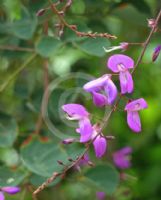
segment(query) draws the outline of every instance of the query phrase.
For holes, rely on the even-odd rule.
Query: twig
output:
[[[0,45],[0,50],[4,50],[17,51],[23,51],[30,52],[34,52],[35,50],[31,48],[28,48],[16,46],[5,45],[7,46]]]
[[[12,75],[6,80],[8,81],[6,81],[2,84],[0,88],[0,92],[2,92],[14,78],[28,65],[36,56],[36,53],[33,54],[27,59],[26,60]]]
[[[150,41],[152,36],[156,29],[159,21],[161,17],[161,10],[160,10],[156,18],[155,23],[155,24],[151,30],[146,40],[143,44],[143,48],[141,53],[137,60],[134,68],[131,72],[131,74],[133,74],[136,68],[140,63],[143,57],[147,47]]]
[[[102,37],[111,39],[115,39],[117,38],[116,36],[105,33],[87,33],[78,31],[76,25],[72,25],[68,24],[66,20],[63,17],[61,13],[61,12],[58,11],[55,4],[53,4],[51,0],[49,0],[50,5],[51,7],[51,11],[52,9],[53,13],[57,15],[61,23],[68,28],[74,32],[75,32],[76,35],[80,37],[92,37],[90,38]]]

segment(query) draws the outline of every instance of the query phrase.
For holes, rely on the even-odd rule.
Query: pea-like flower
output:
[[[119,78],[120,82],[121,92],[123,94],[128,93],[132,93],[133,91],[133,81],[131,73],[130,74],[129,69],[134,68],[134,63],[133,59],[125,55],[121,54],[115,54],[108,59],[107,63],[107,67],[112,71],[115,73],[119,73]]]
[[[13,195],[19,192],[20,192],[20,188],[18,187],[11,186],[7,186],[5,187],[1,187],[0,190],[0,200],[5,200],[4,192],[5,193],[6,193],[10,195]]]
[[[158,45],[154,50],[152,57],[152,61],[155,62],[159,55],[161,50],[161,45]]]
[[[117,151],[113,154],[113,159],[114,163],[117,167],[121,169],[125,169],[131,167],[131,165],[130,156],[132,152],[132,148],[130,147],[125,147]]]
[[[78,120],[79,124],[79,129],[78,127],[77,132],[79,132],[81,136],[80,138],[80,142],[86,142],[90,140],[91,138],[92,133],[93,131],[92,126],[89,119],[89,113],[87,111],[82,105],[78,104],[67,104],[62,106],[63,111],[67,114],[67,119],[72,120]]]
[[[101,77],[91,81],[87,83],[83,86],[84,90],[91,93],[93,98],[93,102],[96,106],[101,107],[109,104],[110,106],[114,102],[117,96],[117,89],[115,85],[111,79],[111,75],[107,74],[106,74]],[[103,92],[105,93],[100,93]]]
[[[141,99],[134,100],[129,103],[125,106],[125,110],[127,111],[127,122],[129,127],[135,132],[140,132],[141,130],[141,123],[138,111],[144,109],[148,107],[147,103],[146,102],[143,98],[139,98]]]

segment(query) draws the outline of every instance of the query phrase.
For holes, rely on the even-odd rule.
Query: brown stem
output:
[[[36,51],[34,49],[30,48],[21,47],[17,46],[5,45],[6,46],[0,45],[0,50],[4,50],[17,51],[21,51],[32,52]]]
[[[140,63],[141,62],[147,47],[150,41],[152,36],[156,29],[159,21],[161,17],[161,10],[160,10],[156,18],[155,23],[155,24],[151,30],[145,42],[144,43],[142,51],[136,62],[135,66],[131,73],[133,74],[136,68]]]
[[[76,35],[80,37],[92,37],[90,38],[102,37],[107,38],[114,39],[118,38],[116,36],[105,33],[87,33],[78,31],[76,26],[75,25],[71,25],[67,23],[67,22],[62,15],[57,9],[55,4],[53,4],[51,0],[49,0],[50,5],[51,7],[51,11],[52,9],[53,13],[57,15],[61,23],[68,28],[74,32],[75,32]]]

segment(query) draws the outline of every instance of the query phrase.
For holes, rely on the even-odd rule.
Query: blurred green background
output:
[[[105,73],[110,73],[106,67],[106,63],[109,56],[115,53],[121,53],[120,50],[106,54],[102,47],[118,46],[120,42],[144,42],[151,30],[147,25],[147,19],[155,17],[161,7],[161,1],[157,0],[74,0],[70,8],[64,16],[68,23],[77,25],[79,31],[106,32],[118,37],[115,41],[102,38],[80,38],[65,27],[63,35],[59,39],[55,25],[60,21],[49,9],[42,16],[36,17],[37,10],[48,7],[50,3],[46,0],[0,0],[0,6],[0,132],[0,187],[8,185],[20,185],[22,192],[12,197],[6,195],[6,199],[32,200],[32,191],[52,174],[52,172],[61,170],[62,166],[57,164],[57,160],[62,160],[65,164],[69,164],[68,157],[76,158],[82,151],[84,145],[72,144],[67,147],[61,144],[61,140],[70,136],[76,137],[75,130],[76,124],[66,121],[60,107],[63,103],[75,102],[83,104],[92,115],[93,122],[101,120],[106,110],[95,107],[92,103],[91,97],[81,89],[91,76],[99,77]],[[92,147],[89,154],[92,160],[96,165],[93,169],[87,166],[82,168],[81,173],[71,169],[63,180],[58,179],[53,185],[40,193],[37,199],[44,200],[65,200],[96,199],[96,191],[105,191],[107,200],[161,200],[161,111],[161,91],[161,55],[154,64],[151,60],[154,48],[160,43],[160,32],[154,34],[143,58],[142,62],[134,74],[135,89],[132,95],[127,96],[131,98],[145,98],[148,103],[149,108],[141,112],[141,116],[143,131],[139,134],[133,133],[128,127],[126,121],[126,114],[123,110],[126,102],[121,101],[118,111],[113,114],[108,125],[104,130],[104,134],[116,136],[116,140],[108,142],[108,151],[102,160],[96,160]],[[126,175],[125,180],[118,183],[118,175],[111,159],[112,152],[125,146],[133,147],[132,162],[132,168],[125,171]],[[44,92],[44,78],[48,66],[49,81],[51,88],[51,93],[47,107],[50,123],[42,123],[39,134],[35,134],[36,127],[41,121],[40,111]],[[125,53],[136,61],[142,49],[140,45],[132,45]],[[104,171],[104,177],[99,174],[100,170],[97,165],[106,166],[108,171]],[[43,31],[48,25],[48,37]],[[64,1],[58,6],[59,10],[64,5]],[[117,78],[114,78],[115,83],[119,86]],[[54,127],[62,133],[57,132]],[[70,77],[71,72],[75,73]],[[114,181],[113,176],[117,176]],[[60,137],[54,136],[58,134]]]

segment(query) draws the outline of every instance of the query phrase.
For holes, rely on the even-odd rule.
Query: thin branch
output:
[[[134,68],[131,73],[133,74],[136,68],[140,63],[141,62],[147,47],[152,37],[153,33],[155,33],[155,31],[157,27],[159,21],[161,17],[161,10],[160,10],[156,18],[155,23],[155,24],[151,30],[145,42],[144,42],[142,51],[140,55],[141,56],[139,56]]]
[[[6,81],[2,84],[0,88],[0,92],[2,92],[8,85],[13,79],[14,81],[14,79],[27,65],[36,57],[36,53],[33,54],[27,59],[25,61],[11,76],[6,80],[8,81]]]
[[[115,39],[117,38],[116,36],[105,33],[87,33],[78,31],[76,25],[71,25],[67,23],[67,22],[62,15],[61,12],[58,11],[55,4],[53,4],[51,0],[49,0],[50,5],[51,7],[51,11],[52,9],[53,13],[57,15],[61,23],[68,28],[74,32],[75,32],[76,35],[80,37],[92,37],[90,38],[102,37],[111,39]]]
[[[31,52],[34,52],[35,50],[31,48],[20,47],[18,46],[4,45],[6,46],[0,45],[0,50],[4,50],[17,51]]]

